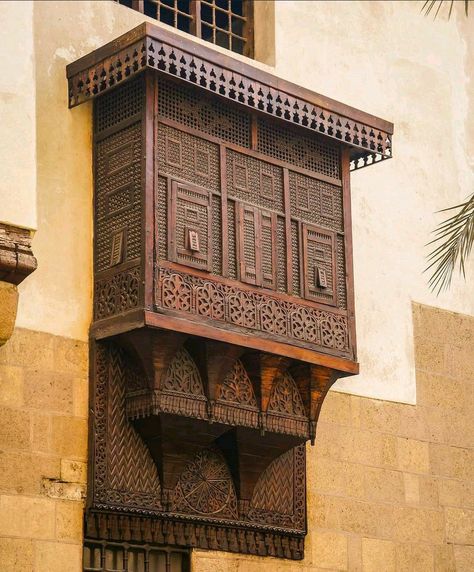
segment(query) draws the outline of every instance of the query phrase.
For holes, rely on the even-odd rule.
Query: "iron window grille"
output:
[[[146,544],[141,545],[135,544],[86,540],[84,544],[83,559],[83,572],[190,572],[188,551],[161,546],[154,546]]]
[[[253,0],[116,0],[121,4],[129,7],[178,29],[196,36],[219,46],[249,57],[253,57]]]

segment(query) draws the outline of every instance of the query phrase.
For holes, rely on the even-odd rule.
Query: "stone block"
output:
[[[312,550],[312,560],[313,564],[321,568],[328,568],[332,570],[344,571],[348,569],[348,547],[347,536],[338,532],[330,531],[316,530],[313,535],[314,539]]]
[[[404,480],[405,500],[407,504],[420,504],[420,477],[417,475],[409,473],[404,473],[403,476]]]
[[[59,477],[60,469],[60,463],[58,458],[46,455],[8,451],[0,451],[0,490],[11,493],[39,495],[41,491],[41,483],[43,477],[55,478]]]
[[[362,552],[363,572],[395,572],[396,568],[396,557],[395,544],[390,541],[371,538],[362,538]]]
[[[362,544],[360,536],[351,534],[352,535],[348,535],[348,570],[351,572],[362,572]]]
[[[398,438],[397,444],[398,446],[398,468],[404,471],[416,473],[430,473],[429,447],[427,442],[404,438]]]
[[[399,544],[396,548],[396,568],[397,572],[433,572],[434,568],[434,561],[433,548],[429,545],[406,543],[408,544]]]
[[[392,519],[380,523],[380,527],[383,531],[383,536],[404,543],[414,542],[419,543],[439,544],[444,542],[445,536],[445,530],[444,515],[442,511],[433,509],[404,506],[393,507]]]
[[[474,481],[474,450],[465,448],[454,447],[442,444],[430,443],[429,448],[431,471],[433,475],[460,479],[472,482]]]
[[[11,338],[14,328],[16,319],[19,295],[16,285],[8,283],[9,282],[0,281],[0,346],[2,346]]]
[[[461,508],[445,507],[446,529],[446,537],[447,541],[456,544],[469,544],[474,545],[474,510]]]
[[[364,468],[362,465],[335,460],[325,457],[318,456],[315,461],[314,465],[308,472],[308,496],[313,491],[321,493],[330,494],[341,495],[350,497],[363,498],[364,494]]]
[[[454,559],[456,568],[456,572],[472,572],[474,569],[474,546],[464,546],[454,545]]]
[[[0,407],[3,406],[13,408],[20,408],[23,404],[23,369],[15,366],[0,365]]]
[[[0,536],[12,536],[30,539],[53,539],[55,535],[55,502],[49,499],[30,497],[19,495],[2,495],[0,498]]]
[[[403,502],[405,495],[403,475],[400,471],[395,471],[370,467],[366,467],[364,471],[364,479],[365,497],[370,500],[392,502]]]
[[[79,502],[65,501],[59,501],[56,505],[56,538],[59,540],[65,540],[82,542],[83,536],[83,503]]]
[[[89,401],[89,383],[87,378],[75,378],[73,381],[73,414],[76,416],[86,418],[88,417]]]
[[[0,407],[0,448],[7,450],[12,449],[29,449],[30,445],[30,417],[28,413],[24,411],[10,409],[5,407]]]
[[[87,442],[88,438],[87,429],[87,421],[79,418],[71,417],[54,416],[52,419],[52,451],[62,457],[75,459],[85,461],[87,456]]]
[[[424,506],[435,507],[439,507],[439,499],[437,483],[436,479],[426,476],[420,476],[419,486],[420,498],[420,504]]]
[[[71,501],[82,501],[86,495],[86,489],[85,484],[65,482],[59,479],[52,479],[44,478],[42,481],[42,494],[51,498],[68,500]]]
[[[386,401],[367,399],[361,399],[360,406],[360,420],[361,428],[372,431],[388,433],[398,435],[400,430],[400,421],[401,411],[404,406],[397,403],[393,403]]]
[[[34,570],[34,554],[33,541],[25,539],[0,538],[0,560],[2,572],[30,572]]]
[[[87,378],[88,374],[88,343],[81,341],[58,336],[53,336],[52,340],[54,352],[54,370],[60,372],[64,372],[78,377]]]
[[[54,412],[62,414],[72,414],[73,410],[73,379],[70,375],[53,371],[25,369],[25,399],[29,407],[39,409],[43,411]]]
[[[34,452],[51,452],[51,415],[34,412],[31,412],[31,450]]]
[[[87,480],[87,464],[83,462],[66,459],[61,459],[61,480],[74,483],[81,483],[85,484]]]
[[[326,423],[330,423],[345,426],[351,426],[352,422],[351,399],[351,395],[331,390],[328,393],[323,403],[320,416],[320,420]]]
[[[75,544],[55,542],[46,542],[42,541],[35,543],[35,572],[70,572],[82,572],[82,544]]]
[[[453,547],[451,544],[443,544],[445,545],[434,546],[433,550],[434,552],[434,568],[435,572],[456,572],[456,564],[455,566]]]

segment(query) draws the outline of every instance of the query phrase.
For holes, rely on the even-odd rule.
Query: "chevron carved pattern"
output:
[[[96,395],[95,454],[96,473],[100,478],[96,479],[95,500],[113,504],[145,508],[151,510],[160,508],[160,488],[158,472],[146,446],[127,419],[125,412],[125,391],[126,373],[122,351],[112,345],[100,344],[98,351],[97,365],[98,369]],[[107,411],[106,423],[101,416]]]
[[[294,477],[293,472],[294,454],[292,449],[273,461],[262,475],[256,485],[252,501],[252,505],[256,508],[266,511],[271,511],[280,512],[286,514],[292,514],[294,505]]]

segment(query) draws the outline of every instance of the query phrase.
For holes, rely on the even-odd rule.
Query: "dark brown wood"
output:
[[[87,513],[88,536],[106,541],[124,539],[302,559],[306,524],[305,493],[305,442],[315,442],[319,413],[327,392],[338,377],[357,374],[349,182],[350,162],[390,148],[389,134],[378,119],[362,125],[364,115],[339,106],[319,108],[314,127],[303,121],[309,112],[309,93],[284,91],[289,85],[237,63],[189,43],[146,27],[98,53],[96,62],[86,58],[78,69],[70,68],[73,103],[85,97],[82,89],[97,90],[94,114],[94,317],[91,329],[91,477]],[[76,78],[85,80],[79,89]]]
[[[244,63],[233,59],[164,30],[145,23],[123,36],[68,66],[68,73],[71,107],[108,90],[137,73],[149,68],[194,84],[260,113],[272,115],[280,120],[346,143],[359,151],[353,153],[351,168],[356,169],[391,157],[391,136],[393,132],[393,124],[370,115],[275,77]],[[187,62],[181,66],[182,72],[178,77],[175,61]],[[122,59],[125,63],[133,60],[133,65],[127,64],[122,72]],[[196,69],[201,74],[198,80]]]

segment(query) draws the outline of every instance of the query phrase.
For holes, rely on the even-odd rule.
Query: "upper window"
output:
[[[130,7],[162,22],[222,47],[253,58],[253,27],[252,0],[117,0],[120,4]]]

